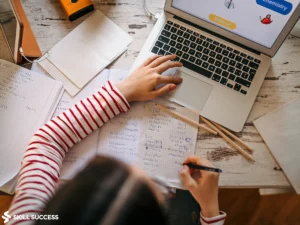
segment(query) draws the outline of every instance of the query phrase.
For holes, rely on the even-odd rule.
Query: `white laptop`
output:
[[[152,54],[164,55],[169,54],[177,54],[177,60],[183,63],[184,67],[178,70],[176,76],[183,77],[183,83],[172,93],[166,98],[186,107],[196,110],[199,114],[228,128],[237,132],[241,131],[247,118],[269,68],[271,64],[271,60],[299,18],[300,12],[300,0],[257,0],[253,1],[235,0],[166,0],[164,11],[156,23],[133,66],[131,71],[138,67],[142,62]]]

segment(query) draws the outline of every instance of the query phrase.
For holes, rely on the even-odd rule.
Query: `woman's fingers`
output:
[[[170,76],[166,76],[160,75],[159,76],[157,80],[157,85],[161,84],[170,83],[179,84],[181,83],[183,79],[179,77]]]
[[[146,61],[142,64],[141,65],[139,68],[147,66],[151,63],[158,58],[163,57],[160,55],[154,55],[152,56],[145,60]]]
[[[186,188],[190,191],[192,191],[196,189],[197,187],[197,183],[192,177],[188,167],[187,168],[186,164],[180,172],[180,176],[185,187]]]
[[[156,90],[152,91],[152,98],[156,98],[168,93],[169,92],[170,92],[176,89],[176,85],[174,84],[168,84]]]
[[[208,166],[212,166],[211,162],[207,160],[200,158],[202,157],[196,156],[190,156],[188,157],[187,157],[183,163],[186,164],[191,163],[199,165]]]
[[[176,58],[176,55],[167,55],[165,56],[159,57],[152,61],[148,66],[151,68],[155,68],[160,65],[167,61],[172,60]]]
[[[163,63],[156,67],[156,72],[160,74],[171,68],[178,67],[182,67],[182,63],[180,62],[171,61],[167,61]]]

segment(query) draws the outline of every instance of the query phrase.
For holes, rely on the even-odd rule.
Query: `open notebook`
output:
[[[12,193],[14,188],[14,182],[10,180],[16,176],[20,169],[23,156],[30,139],[36,130],[51,118],[61,96],[63,92],[63,86],[61,82],[52,79],[0,59],[0,132],[0,190],[4,191],[8,193]]]
[[[73,176],[86,165],[91,158],[97,155],[104,155],[114,157],[128,163],[137,165],[146,171],[149,175],[159,177],[167,180],[169,184],[175,187],[181,187],[179,176],[179,171],[185,158],[189,155],[193,155],[195,150],[197,133],[198,129],[189,125],[166,114],[159,109],[154,102],[132,104],[130,111],[125,114],[121,114],[106,124],[99,130],[95,131],[78,144],[73,147],[68,153],[63,164],[61,175],[61,179],[67,180],[72,179]],[[64,94],[54,115],[60,114],[63,110],[67,109],[80,100],[96,92],[108,79],[114,84],[119,82],[127,76],[128,71],[116,70],[111,70],[109,76],[106,70],[104,71],[92,81],[74,99],[67,93]],[[198,115],[187,109],[170,104],[170,108],[198,122]],[[170,103],[164,102],[167,105]]]

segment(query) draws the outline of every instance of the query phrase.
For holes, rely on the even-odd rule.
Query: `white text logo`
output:
[[[9,216],[9,211],[6,211],[2,217],[4,219],[4,223],[7,223],[11,218],[10,214]]]

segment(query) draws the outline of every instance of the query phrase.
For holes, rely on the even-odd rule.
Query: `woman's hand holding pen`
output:
[[[199,171],[199,170],[189,168],[187,165],[184,165],[182,170],[180,173],[181,178],[184,185],[190,192],[195,199],[199,204],[201,208],[201,212],[204,217],[213,217],[219,215],[218,192],[218,187],[219,173],[205,171],[203,170]],[[209,167],[213,167],[211,163],[207,160],[201,158],[197,156],[189,156],[184,162],[184,164],[192,163],[193,164],[205,166]],[[196,172],[201,174],[201,177],[197,178],[193,178],[192,175]]]
[[[143,101],[150,100],[165,94],[176,89],[176,84],[182,83],[182,79],[180,78],[169,76],[163,76],[160,74],[171,68],[176,67],[180,67],[183,65],[179,62],[169,61],[174,59],[177,55],[172,55],[162,56],[154,55],[146,60],[143,64],[134,71],[128,78],[116,85],[118,89],[124,96],[128,102],[137,101]],[[166,84],[166,85],[156,90],[154,88],[161,84]]]

